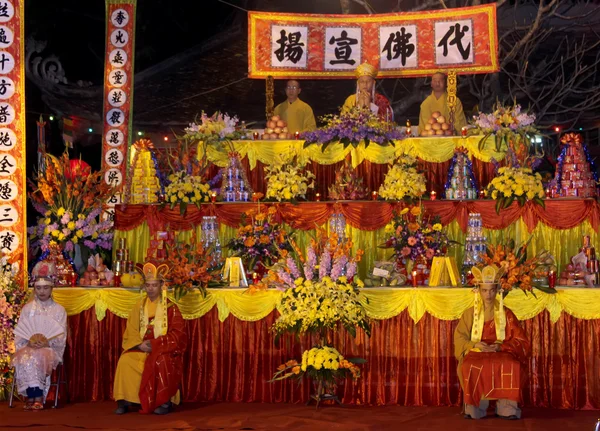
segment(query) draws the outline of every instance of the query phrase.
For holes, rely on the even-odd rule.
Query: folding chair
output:
[[[58,408],[59,389],[61,384],[65,386],[66,397],[66,401],[68,404],[69,400],[68,384],[66,376],[65,364],[62,362],[60,362],[55,370],[50,377],[50,383],[48,391],[48,394],[54,386],[55,390],[54,404],[53,404],[52,408]],[[9,407],[12,408],[16,389],[16,381],[18,377],[15,368],[13,368],[13,378],[10,391],[9,398]],[[53,375],[57,376],[54,382],[51,379]],[[47,395],[45,395],[43,401],[45,405]],[[18,393],[16,397],[19,397]]]

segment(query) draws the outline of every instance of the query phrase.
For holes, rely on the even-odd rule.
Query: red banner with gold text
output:
[[[106,40],[104,95],[103,166],[106,170],[104,179],[106,183],[115,187],[115,192],[106,203],[106,209],[103,218],[114,218],[114,205],[121,203],[121,193],[127,170],[128,149],[131,143],[133,88],[135,21],[136,0],[106,0],[107,23]]]
[[[21,268],[26,268],[27,258],[26,206],[27,199],[26,190],[25,113],[25,82],[24,63],[25,59],[24,38],[24,0],[13,0],[9,1],[0,1],[0,251],[8,255],[10,262],[18,262]],[[19,271],[17,282],[24,286],[26,282],[23,271]]]
[[[270,75],[276,78],[354,78],[354,71],[358,65],[366,62],[379,68],[379,77],[395,78],[429,75],[438,70],[453,70],[462,74],[491,73],[499,70],[496,13],[495,3],[489,5],[432,11],[363,15],[328,15],[249,12],[248,49],[249,78],[264,78]]]

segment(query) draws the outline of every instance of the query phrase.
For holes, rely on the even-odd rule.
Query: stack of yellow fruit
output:
[[[160,191],[160,185],[154,162],[152,156],[151,150],[147,149],[138,149],[137,153],[133,160],[132,169],[133,173],[131,181],[130,203],[135,204],[152,203],[158,202],[158,194]]]

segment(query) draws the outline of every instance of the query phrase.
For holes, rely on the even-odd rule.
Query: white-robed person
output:
[[[12,361],[16,371],[16,380],[18,392],[25,397],[27,397],[26,410],[43,410],[43,401],[48,392],[52,370],[56,369],[57,365],[62,362],[66,343],[67,331],[67,315],[65,309],[52,299],[53,282],[46,278],[39,278],[34,285],[34,298],[23,307],[15,331],[15,352]],[[60,326],[63,332],[49,339],[41,333],[32,334],[28,339],[18,335],[19,329],[30,328],[39,325],[46,325],[53,328],[54,333],[60,332],[56,325]]]

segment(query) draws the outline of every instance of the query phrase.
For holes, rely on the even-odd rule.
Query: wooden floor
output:
[[[493,416],[477,421],[464,419],[457,408],[441,407],[404,407],[396,406],[374,407],[346,406],[342,407],[326,406],[318,408],[286,404],[238,404],[226,403],[204,404],[186,404],[178,407],[176,411],[166,416],[146,415],[131,413],[121,416],[113,415],[116,404],[107,402],[68,404],[56,410],[50,409],[33,412],[24,411],[18,402],[13,409],[9,409],[7,403],[0,403],[0,430],[32,429],[43,430],[179,430],[324,430],[328,431],[339,430],[355,431],[362,430],[416,430],[421,431],[520,430],[593,431],[600,411],[583,411],[540,409],[525,409],[521,421],[507,421]]]

